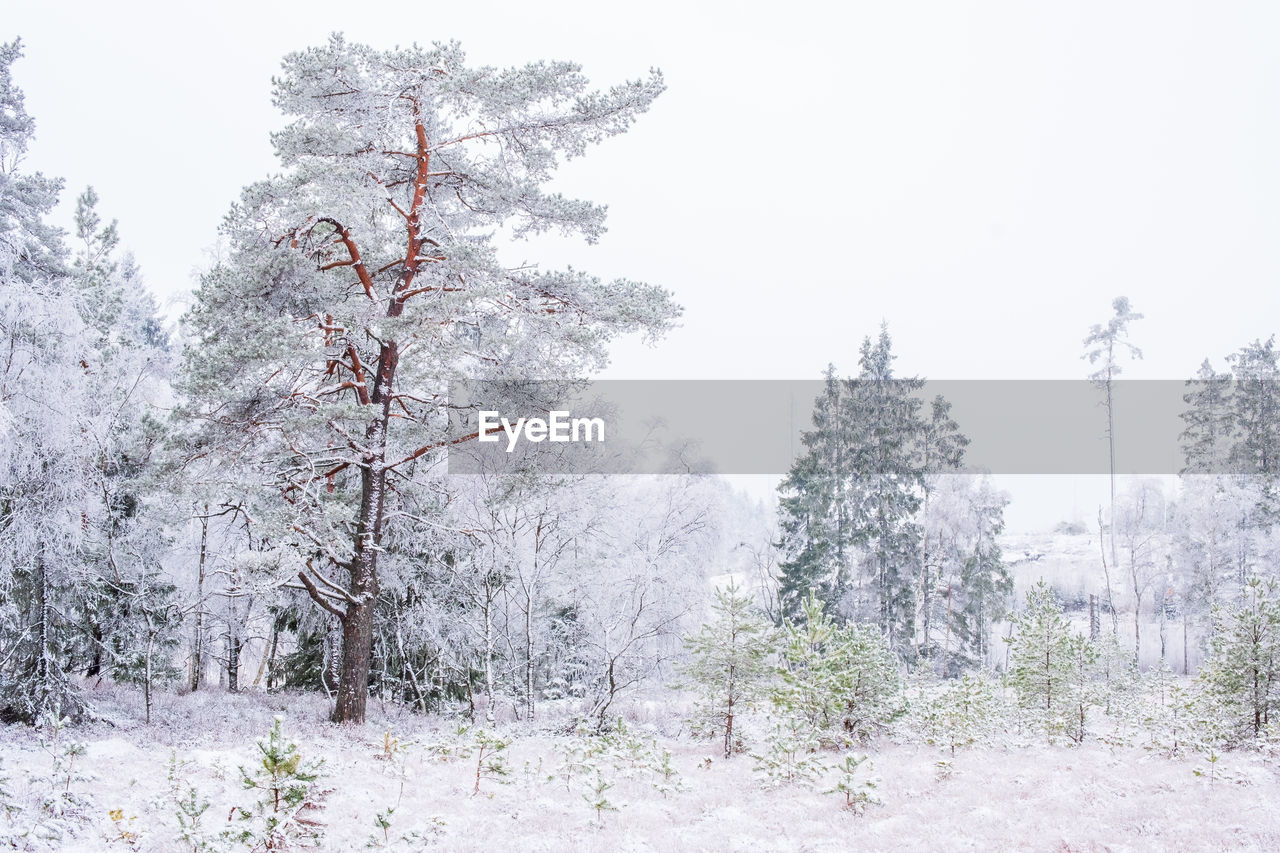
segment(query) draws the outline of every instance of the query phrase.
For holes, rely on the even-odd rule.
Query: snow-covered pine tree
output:
[[[231,814],[241,822],[229,825],[222,836],[225,840],[242,843],[253,849],[271,850],[286,847],[291,840],[320,840],[320,826],[315,820],[303,815],[303,811],[317,808],[313,795],[316,781],[320,778],[325,759],[304,759],[298,744],[285,736],[282,729],[283,717],[277,714],[265,739],[258,738],[256,745],[261,757],[258,764],[239,768],[243,789],[257,792],[257,799],[252,808],[236,807]]]
[[[1259,738],[1280,708],[1280,587],[1273,578],[1264,579],[1255,575],[1246,581],[1240,606],[1218,608],[1215,614],[1217,629],[1213,636],[1210,656],[1199,676],[1224,716],[1222,722],[1227,736],[1238,742]]]
[[[1097,652],[1082,634],[1072,631],[1052,590],[1042,579],[1027,594],[1025,609],[1015,616],[1008,679],[1017,694],[1021,706],[1050,739],[1056,734],[1066,734],[1078,743],[1083,737],[1087,711],[1092,702],[1091,685],[1094,678],[1093,666]]]
[[[945,681],[934,695],[921,697],[922,708],[917,711],[923,731],[915,734],[923,734],[928,742],[946,747],[953,756],[957,747],[969,746],[982,741],[997,731],[1000,724],[1000,710],[1001,698],[997,689],[999,685],[988,680],[981,674],[967,674],[962,677]]]
[[[115,678],[143,685],[149,715],[152,683],[176,676],[166,652],[174,646],[181,613],[174,586],[160,567],[168,546],[164,530],[165,492],[158,463],[166,433],[159,407],[166,403],[170,356],[167,338],[152,299],[130,254],[118,257],[117,222],[101,225],[96,192],[90,187],[78,198],[75,216],[77,246],[70,273],[90,350],[81,365],[92,390],[78,416],[86,447],[86,491],[91,497],[81,510],[83,573],[75,589],[81,601],[78,645],[87,676],[109,671]]]
[[[699,632],[684,641],[690,657],[684,672],[698,690],[700,700],[695,710],[697,727],[702,730],[710,730],[722,736],[724,756],[730,758],[741,735],[740,717],[763,692],[767,677],[771,674],[767,659],[775,646],[771,627],[756,611],[751,597],[732,583],[727,587],[716,589],[712,621],[703,625]]]
[[[342,664],[333,720],[364,719],[382,545],[388,524],[395,524],[395,494],[446,441],[443,395],[455,377],[578,377],[603,363],[609,338],[624,331],[662,332],[677,313],[664,290],[623,280],[605,284],[579,271],[548,272],[502,262],[494,238],[506,227],[517,237],[553,229],[595,240],[603,230],[604,208],[543,190],[559,162],[627,129],[664,88],[659,73],[603,91],[590,91],[578,66],[560,61],[509,69],[469,68],[457,43],[381,52],[334,35],[326,45],[288,55],[274,87],[274,101],[291,122],[272,138],[284,173],[247,187],[223,226],[231,247],[228,259],[205,275],[186,320],[192,332],[181,386],[193,415],[207,424],[203,453],[217,462],[239,455],[259,458],[280,489],[279,532],[298,548],[297,579],[342,625]]]
[[[893,714],[900,690],[898,662],[874,628],[854,623],[838,624],[825,613],[821,601],[811,594],[804,604],[803,622],[785,624],[779,678],[770,695],[774,708],[785,717],[797,717],[815,730],[827,741],[850,739],[865,741],[886,723]]]
[[[1143,353],[1129,340],[1129,324],[1143,319],[1143,315],[1133,311],[1128,297],[1120,296],[1112,301],[1113,315],[1106,325],[1094,324],[1083,342],[1086,351],[1081,356],[1091,365],[1098,365],[1088,378],[1102,391],[1107,420],[1106,435],[1108,439],[1111,513],[1114,517],[1116,494],[1114,380],[1122,372],[1121,357],[1127,353],[1131,358],[1140,359]],[[1118,618],[1113,599],[1110,572],[1118,569],[1118,555],[1114,522],[1110,526],[1110,561],[1104,556],[1103,565],[1106,582],[1106,601],[1112,620],[1114,634],[1118,634]]]

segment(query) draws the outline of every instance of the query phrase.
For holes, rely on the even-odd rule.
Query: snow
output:
[[[90,697],[109,720],[61,733],[89,743],[75,768],[91,778],[72,783],[72,790],[90,794],[85,818],[60,845],[28,849],[169,851],[180,849],[167,772],[170,750],[186,763],[180,783],[194,786],[212,803],[204,818],[211,834],[224,827],[232,806],[252,803],[235,768],[257,762],[255,743],[283,711],[285,735],[299,742],[304,759],[325,758],[317,818],[323,825],[322,850],[361,850],[376,834],[374,815],[401,800],[391,817],[390,838],[416,832],[422,839],[389,847],[396,850],[659,851],[765,849],[787,851],[888,850],[1280,850],[1279,782],[1274,764],[1256,753],[1224,753],[1211,783],[1193,772],[1206,766],[1202,756],[1173,761],[1135,747],[1030,745],[957,750],[951,777],[939,780],[935,762],[948,757],[939,748],[881,740],[870,749],[883,803],[859,815],[844,811],[839,796],[800,788],[761,789],[752,777],[750,756],[705,761],[714,745],[674,736],[679,723],[634,728],[670,751],[684,789],[662,795],[644,772],[629,778],[607,766],[608,798],[619,810],[604,812],[600,821],[584,798],[581,778],[568,785],[555,771],[569,737],[548,733],[555,727],[505,727],[500,734],[515,737],[508,751],[509,784],[484,779],[474,797],[475,760],[441,761],[429,745],[453,738],[457,720],[419,716],[371,701],[369,722],[360,727],[327,724],[327,702],[310,695],[227,694],[216,691],[158,697],[151,727],[142,724],[141,695],[119,687],[100,687]],[[39,747],[38,732],[20,725],[0,729],[3,773],[10,799],[32,805],[50,768],[50,756]],[[386,732],[406,745],[395,762],[382,759]],[[132,839],[122,838],[112,810],[121,809]],[[21,813],[8,819],[10,831],[27,817]]]

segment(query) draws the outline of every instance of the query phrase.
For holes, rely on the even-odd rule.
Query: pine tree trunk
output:
[[[1106,396],[1107,430],[1109,457],[1110,516],[1109,536],[1111,565],[1118,568],[1119,564],[1117,555],[1115,513],[1116,489],[1114,411],[1111,366],[1113,362],[1113,345],[1109,344],[1107,357],[1109,366],[1106,382]],[[1108,605],[1111,609],[1114,635],[1118,636],[1118,618],[1113,603],[1108,570],[1107,575],[1107,587]],[[1104,560],[1104,572],[1106,567]]]
[[[362,723],[365,719],[372,645],[373,603],[350,605],[342,622],[342,645],[338,687],[335,707],[331,718],[334,723]]]
[[[376,596],[378,592],[377,557],[380,546],[387,484],[386,449],[393,385],[399,354],[397,342],[387,340],[381,348],[372,402],[379,407],[378,413],[365,432],[367,452],[361,472],[361,496],[355,536],[355,555],[351,564],[351,581],[348,591],[351,600],[341,618],[343,629],[342,657],[336,703],[331,719],[336,723],[364,723],[371,659]],[[389,316],[399,316],[403,307],[393,300]]]
[[[89,666],[86,669],[85,674],[86,678],[93,678],[101,676],[102,652],[102,646],[104,639],[100,624],[95,623],[90,630],[90,636],[93,642],[93,651]]]
[[[1118,615],[1114,605],[1110,577],[1110,571],[1105,548],[1103,544],[1103,530],[1104,530],[1102,510],[1100,506],[1098,514],[1099,540],[1102,564],[1106,589],[1106,603],[1109,610],[1113,628],[1113,636],[1118,637]],[[1112,564],[1115,565],[1114,543],[1113,541],[1112,554]]]

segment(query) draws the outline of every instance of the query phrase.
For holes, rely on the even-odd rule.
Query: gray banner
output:
[[[801,433],[813,430],[814,402],[826,389],[823,380],[651,381],[606,380],[586,382],[465,382],[451,386],[451,442],[447,461],[450,473],[474,473],[492,466],[527,464],[570,473],[674,473],[701,472],[743,475],[784,475],[802,450]],[[1106,474],[1111,470],[1104,390],[1088,381],[929,380],[915,390],[900,384],[890,392],[907,394],[919,401],[919,417],[928,419],[932,400],[940,395],[952,405],[950,416],[970,442],[964,456],[964,470],[997,474]],[[1140,475],[1174,475],[1184,470],[1185,397],[1199,385],[1182,381],[1119,380],[1112,383],[1116,473]],[[1227,473],[1227,439],[1218,457],[1198,473]]]

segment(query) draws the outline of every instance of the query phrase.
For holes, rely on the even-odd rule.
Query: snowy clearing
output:
[[[1275,769],[1253,753],[1227,753],[1217,764],[1214,783],[1194,774],[1202,759],[1171,760],[1133,747],[1035,745],[957,750],[950,778],[939,779],[936,763],[948,756],[936,747],[879,742],[870,750],[882,802],[859,816],[842,808],[839,796],[795,786],[762,791],[752,774],[750,756],[719,759],[712,743],[662,735],[654,725],[636,724],[633,730],[671,752],[680,790],[659,793],[648,774],[601,771],[611,785],[606,797],[618,809],[597,815],[585,796],[595,778],[562,779],[557,772],[568,737],[510,729],[507,783],[484,778],[475,796],[475,759],[442,760],[430,745],[449,742],[457,722],[373,706],[367,725],[339,727],[325,722],[326,703],[315,696],[206,693],[161,697],[151,727],[141,725],[141,696],[106,686],[91,694],[101,713],[113,721],[63,732],[88,744],[70,787],[87,795],[83,821],[66,820],[67,837],[44,844],[28,839],[28,849],[165,851],[182,849],[167,775],[171,750],[183,764],[180,783],[194,786],[211,805],[202,820],[210,838],[227,826],[232,807],[250,802],[235,768],[256,762],[255,740],[268,731],[273,716],[285,711],[284,733],[299,742],[304,759],[324,757],[320,809],[314,812],[324,850],[376,849],[658,851],[763,849],[801,851],[846,850],[1272,850],[1280,848],[1280,830],[1273,805],[1280,795]],[[39,798],[51,765],[34,729],[10,725],[3,729],[3,773],[11,802],[30,803]],[[398,802],[385,835],[375,824],[376,815]],[[387,732],[401,743],[394,761],[385,761]],[[22,812],[8,815],[10,833],[25,823]]]

